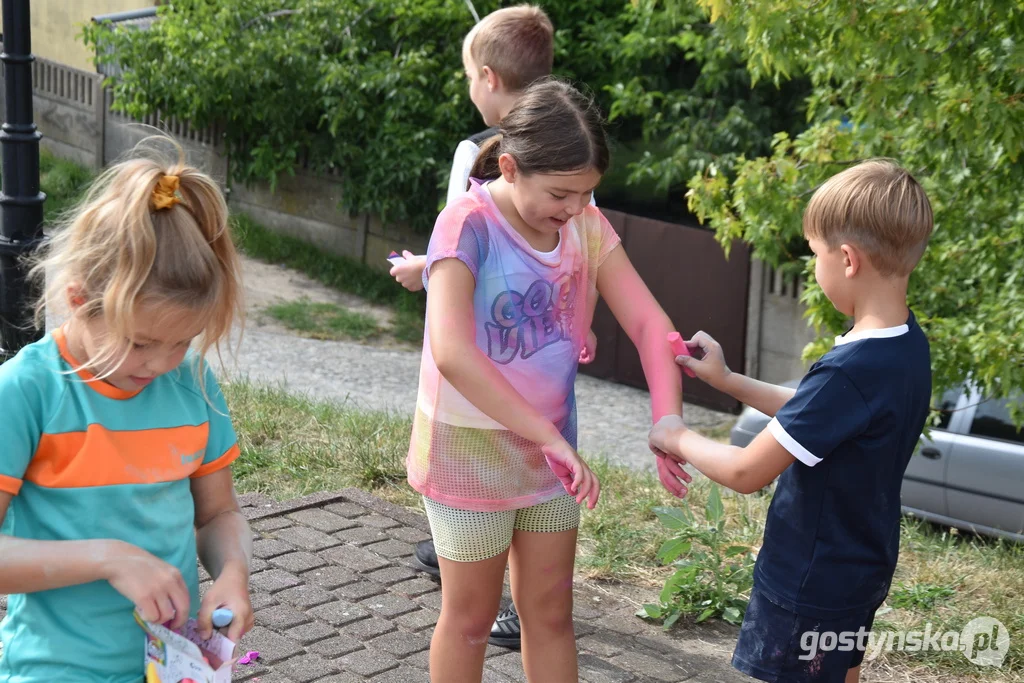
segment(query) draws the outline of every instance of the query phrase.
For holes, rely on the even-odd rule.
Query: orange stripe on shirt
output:
[[[232,464],[240,455],[240,450],[237,444],[235,444],[219,458],[198,468],[191,476],[191,478],[199,478],[220,470]]]
[[[0,492],[16,495],[18,494],[22,485],[22,480],[4,475],[0,474]]]
[[[68,488],[152,483],[187,479],[202,466],[208,438],[208,424],[136,431],[113,431],[93,423],[86,431],[42,435],[36,452],[23,478],[40,486],[51,488]]]

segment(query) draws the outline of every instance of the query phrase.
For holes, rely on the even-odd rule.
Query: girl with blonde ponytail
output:
[[[225,635],[236,643],[254,623],[248,590],[251,535],[235,497],[230,465],[240,452],[223,397],[204,355],[227,337],[242,310],[239,260],[231,238],[225,201],[213,179],[186,164],[181,149],[173,163],[141,155],[105,171],[55,235],[32,275],[48,282],[36,314],[63,312],[64,323],[0,367],[0,407],[4,416],[4,445],[0,457],[0,594],[10,594],[7,618],[0,629],[4,656],[0,660],[0,683],[68,680],[134,682],[143,677],[142,634],[132,615],[178,627],[197,616],[201,633],[211,633],[213,609],[228,607],[235,616]],[[197,556],[215,580],[201,602],[198,593]]]

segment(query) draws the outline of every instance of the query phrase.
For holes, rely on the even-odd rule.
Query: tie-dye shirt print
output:
[[[561,228],[559,246],[551,255],[537,252],[505,221],[485,186],[474,179],[470,190],[444,209],[438,218],[429,244],[424,279],[429,293],[429,270],[439,259],[460,259],[475,276],[474,310],[477,346],[517,391],[556,425],[569,443],[576,447],[576,410],[574,388],[578,359],[592,320],[597,297],[596,281],[599,265],[621,241],[601,212],[592,204]],[[564,494],[564,489],[547,464],[538,445],[516,435],[477,409],[439,374],[431,354],[429,335],[425,333],[414,427],[407,464],[410,485],[426,497],[455,508],[478,511],[499,511],[533,506]]]

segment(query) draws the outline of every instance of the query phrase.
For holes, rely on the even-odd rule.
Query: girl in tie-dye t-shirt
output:
[[[431,680],[480,680],[489,631],[498,608],[506,562],[511,561],[512,586],[521,620],[525,670],[531,679],[577,680],[571,585],[581,502],[593,508],[601,494],[598,480],[576,452],[576,407],[573,381],[599,293],[640,351],[651,392],[653,419],[681,412],[681,377],[665,338],[673,327],[630,263],[613,228],[589,199],[610,162],[600,116],[593,103],[569,86],[551,78],[532,85],[502,122],[500,136],[486,143],[475,166],[470,190],[446,207],[435,223],[424,274],[428,303],[417,405],[407,466],[410,484],[423,495],[443,579],[442,609],[430,649]],[[673,463],[660,459],[662,481],[673,480],[680,496],[688,476]]]

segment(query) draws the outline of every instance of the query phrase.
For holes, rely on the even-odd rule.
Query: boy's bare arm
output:
[[[702,331],[686,342],[693,356],[677,356],[677,363],[693,371],[697,377],[714,388],[767,415],[773,417],[782,406],[793,397],[795,390],[754,379],[741,374],[732,372],[726,365],[721,347],[711,336]]]
[[[795,458],[767,430],[763,432],[744,448],[724,444],[710,440],[688,429],[680,418],[666,415],[652,430],[650,436],[650,447],[657,453],[687,462],[710,479],[740,493],[753,493],[767,486],[794,462]]]

